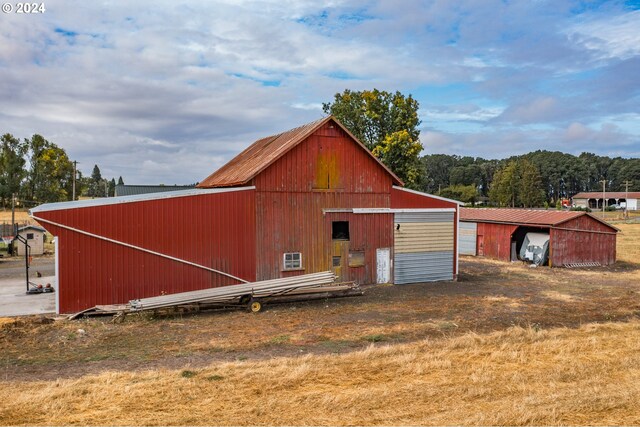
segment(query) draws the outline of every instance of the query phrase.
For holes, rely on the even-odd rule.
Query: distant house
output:
[[[116,185],[115,190],[115,196],[129,196],[153,193],[165,192],[174,191],[187,190],[195,188],[195,185],[184,185],[180,186],[176,185]]]
[[[40,255],[44,254],[44,246],[46,230],[40,226],[29,225],[18,229],[18,235],[26,239],[30,247],[29,254],[32,255]],[[17,240],[14,240],[15,253],[19,256],[24,256],[25,252],[25,245],[21,242]]]
[[[621,208],[625,208],[629,210],[638,210],[640,196],[640,192],[604,192],[604,199],[605,207],[610,206],[615,206]],[[573,203],[577,207],[596,209],[602,209],[603,203],[603,192],[581,192],[572,197]]]

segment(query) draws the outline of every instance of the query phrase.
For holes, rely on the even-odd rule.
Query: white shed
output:
[[[30,255],[40,255],[44,254],[44,246],[46,230],[40,226],[29,225],[18,229],[18,235],[26,239],[30,248]],[[16,250],[15,253],[19,256],[24,256],[25,246],[26,245],[15,239],[13,245]]]

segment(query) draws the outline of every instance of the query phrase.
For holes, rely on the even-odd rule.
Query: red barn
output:
[[[258,140],[191,190],[42,205],[32,210],[31,215],[57,237],[58,311],[64,313],[77,311],[99,304],[125,303],[132,299],[267,279],[331,270],[343,281],[355,281],[362,284],[393,282],[397,284],[456,279],[457,273],[457,244],[458,202],[410,190],[335,118],[328,117],[283,133]]]
[[[549,265],[558,267],[573,264],[586,264],[597,263],[601,265],[609,265],[615,263],[616,255],[616,235],[619,230],[606,222],[586,212],[580,211],[562,211],[522,209],[478,209],[462,208],[461,213],[461,221],[460,230],[464,237],[461,243],[461,254],[470,254],[508,261],[516,261],[526,235],[528,232],[548,234]]]

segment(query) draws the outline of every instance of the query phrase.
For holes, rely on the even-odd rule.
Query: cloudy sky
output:
[[[500,158],[539,149],[559,150],[576,154],[585,151],[611,156],[640,157],[640,2],[543,0],[327,1],[85,1],[45,1],[45,13],[27,14],[8,13],[0,13],[0,131],[24,138],[38,132],[67,151],[86,175],[97,162],[105,177],[123,176],[127,184],[185,184],[201,180],[259,137],[279,132],[322,117],[321,103],[332,100],[335,92],[375,88],[412,94],[420,102],[421,140],[427,152]]]

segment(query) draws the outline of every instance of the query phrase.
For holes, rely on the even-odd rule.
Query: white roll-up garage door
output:
[[[414,283],[447,280],[453,280],[454,258],[454,212],[398,212],[394,214],[395,223],[394,240],[394,284],[400,284]]]

